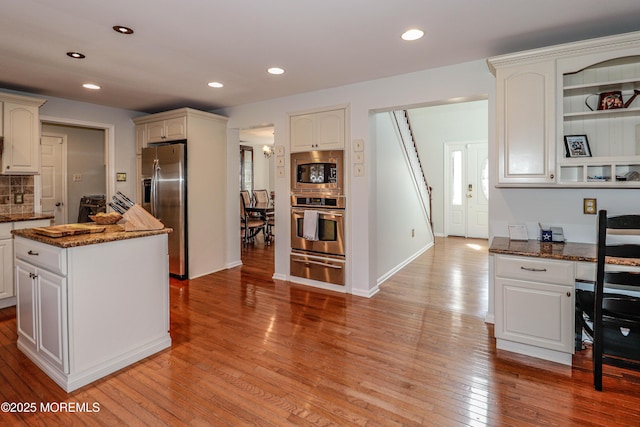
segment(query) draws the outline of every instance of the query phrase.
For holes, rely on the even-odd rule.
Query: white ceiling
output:
[[[211,111],[216,109],[485,58],[499,54],[618,33],[640,30],[640,0],[484,0],[188,0],[156,2],[137,0],[0,0],[0,87],[150,113],[185,106]],[[422,28],[426,34],[420,41],[402,42],[399,34],[412,27]],[[133,27],[135,34],[128,36],[112,31],[114,24]],[[273,77],[264,71],[271,66],[284,67],[285,74]],[[101,91],[90,91],[80,87],[85,81],[102,85]],[[65,56],[68,51],[82,52],[87,58],[75,60]],[[213,89],[206,86],[209,81],[221,81],[225,88]]]

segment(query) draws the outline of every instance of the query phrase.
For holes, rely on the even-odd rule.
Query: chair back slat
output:
[[[640,298],[628,295],[628,291],[637,286],[640,295],[640,271],[625,271],[624,264],[633,265],[634,261],[625,261],[624,259],[640,258],[640,215],[623,215],[607,217],[607,210],[601,210],[598,217],[596,281],[594,290],[593,313],[593,360],[594,386],[596,390],[602,390],[602,364],[607,363],[640,370],[640,342],[636,341],[640,333]],[[620,243],[619,239],[624,239],[624,243]],[[617,262],[609,258],[618,258]],[[626,330],[626,335],[620,331]]]

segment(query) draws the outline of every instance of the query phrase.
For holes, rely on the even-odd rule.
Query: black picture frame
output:
[[[590,157],[592,156],[589,145],[587,135],[564,135],[565,149],[565,154],[567,158],[582,157]]]

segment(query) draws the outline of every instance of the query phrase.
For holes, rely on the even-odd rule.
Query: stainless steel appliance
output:
[[[292,207],[291,236],[291,249],[313,252],[317,254],[338,255],[345,256],[344,241],[344,210],[302,208]],[[309,210],[315,210],[317,213],[317,240],[305,238],[304,234],[305,224],[305,212]]]
[[[187,243],[188,236],[186,223],[187,217],[187,166],[186,141],[176,141],[168,143],[152,144],[142,150],[142,206],[166,226],[172,228],[173,232],[168,235],[169,245],[169,270],[171,275],[181,279],[186,279],[188,262]]]
[[[292,194],[291,223],[291,239],[290,272],[292,276],[300,277],[340,285],[345,285],[345,259],[344,228],[345,202],[343,195],[317,193]],[[308,236],[309,230],[304,218],[310,219],[315,223],[312,228],[315,232],[313,236]]]
[[[291,275],[338,285],[344,285],[344,281],[345,273],[344,274],[345,261],[344,257],[321,256],[316,256],[306,252],[296,251],[292,251],[290,258],[290,267]]]
[[[333,150],[329,151],[315,151],[295,153],[291,153],[291,163],[292,167],[291,182],[291,191],[294,193],[309,192],[317,192],[337,194],[343,194],[343,160],[344,154],[343,150]]]

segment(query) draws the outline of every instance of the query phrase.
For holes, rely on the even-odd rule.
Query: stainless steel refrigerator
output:
[[[187,268],[188,264],[187,225],[187,182],[186,141],[177,141],[152,145],[142,150],[142,206],[167,227],[173,228],[173,232],[168,234],[169,248],[169,270],[171,275],[183,279],[188,277]]]

